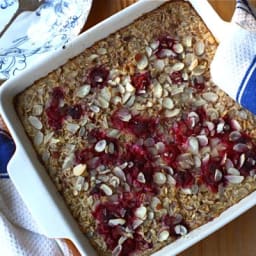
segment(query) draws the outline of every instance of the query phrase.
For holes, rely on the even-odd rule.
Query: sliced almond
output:
[[[163,153],[165,149],[165,144],[162,142],[157,142],[155,145],[156,148],[159,153]]]
[[[109,184],[113,187],[115,188],[119,186],[120,182],[120,179],[118,177],[114,176],[112,176],[109,181]]]
[[[167,97],[163,99],[162,106],[167,109],[173,109],[174,105],[174,103],[172,99],[168,97]]]
[[[105,48],[98,48],[97,51],[98,54],[101,55],[105,55],[107,53],[107,49]]]
[[[97,100],[97,105],[103,109],[107,109],[109,106],[109,101],[108,101],[104,98],[101,96],[99,96]]]
[[[223,176],[221,171],[218,169],[215,170],[214,179],[217,183],[218,182],[222,179],[222,175]]]
[[[87,85],[84,85],[80,87],[77,89],[76,88],[75,95],[76,97],[83,98],[89,94],[91,89],[91,86],[89,84],[85,84]]]
[[[146,180],[144,174],[141,172],[140,171],[137,177],[137,180],[141,183],[146,183]]]
[[[74,186],[74,191],[75,193],[73,194],[77,195],[77,192],[82,190],[83,186],[84,186],[85,178],[81,176],[78,176],[76,180],[76,182]]]
[[[121,218],[116,218],[118,219],[111,219],[108,221],[108,225],[111,226],[124,225],[126,222],[126,220]]]
[[[165,117],[170,118],[177,116],[180,112],[180,109],[176,109],[178,108],[171,110],[166,110],[164,113]]]
[[[244,180],[244,176],[227,175],[225,177],[228,181],[229,183],[234,184],[239,184]]]
[[[165,184],[167,179],[165,174],[161,172],[157,172],[153,175],[153,179],[156,184],[161,185]]]
[[[93,62],[100,56],[96,54],[91,54],[88,58],[89,63],[90,62]]]
[[[80,164],[76,165],[73,169],[73,174],[76,176],[81,176],[85,171],[87,167],[86,164]]]
[[[109,102],[112,96],[111,94],[111,90],[107,87],[103,87],[105,88],[101,89],[100,94],[100,96],[106,100],[108,102]]]
[[[192,71],[192,75],[196,76],[200,76],[204,74],[206,70],[206,67],[202,65],[199,65],[195,67]]]
[[[153,89],[153,93],[155,98],[161,98],[163,93],[163,89],[161,84],[157,82],[155,82],[153,86],[154,86]]]
[[[183,39],[183,42],[186,47],[192,47],[192,36],[188,35],[189,36],[185,36]]]
[[[236,176],[240,176],[240,174],[239,170],[233,167],[230,167],[227,171],[228,174]]]
[[[192,136],[188,139],[189,151],[193,154],[197,154],[199,150],[199,143],[197,138]]]
[[[103,152],[105,149],[107,144],[106,140],[103,139],[103,140],[98,141],[95,146],[94,148],[96,152]]]
[[[125,108],[123,108],[119,110],[118,113],[118,117],[124,122],[129,122],[132,117],[131,113],[130,113],[129,109]]]
[[[117,105],[122,102],[122,98],[119,96],[114,96],[111,100],[111,102],[115,105]]]
[[[232,131],[229,135],[229,140],[232,141],[238,141],[241,137],[241,133],[239,131],[235,130],[236,131]]]
[[[151,57],[153,52],[152,48],[147,46],[145,49],[148,57]]]
[[[187,234],[187,228],[185,226],[178,224],[180,225],[176,225],[174,228],[176,234],[183,236]]]
[[[143,220],[139,219],[135,219],[132,224],[132,229],[134,230],[138,228],[143,222]]]
[[[231,126],[234,130],[241,131],[242,128],[240,124],[237,120],[233,119],[231,121]]]
[[[224,129],[225,123],[223,122],[221,122],[217,124],[217,128],[216,129],[217,133],[222,133]]]
[[[155,196],[151,199],[151,204],[150,204],[153,210],[157,210],[161,205],[161,202],[159,198]]]
[[[156,50],[158,47],[160,43],[157,39],[156,41],[153,41],[150,45],[150,47],[154,50]]]
[[[124,172],[120,167],[116,167],[113,169],[113,173],[118,177],[124,181],[126,181],[126,177]]]
[[[196,56],[192,53],[187,53],[189,54],[186,54],[184,61],[185,64],[187,65],[189,70],[192,71],[198,64],[198,60]]]
[[[62,170],[65,170],[72,167],[74,162],[75,156],[73,152],[72,154],[70,154],[64,159],[62,167]]]
[[[114,193],[113,192],[111,188],[107,185],[106,184],[102,184],[101,183],[100,188],[105,194],[105,195],[110,196]]]
[[[245,154],[241,154],[239,160],[239,168],[241,168],[244,164],[246,159]]]
[[[119,244],[113,249],[112,254],[112,256],[119,256],[122,250],[122,246],[123,245]]]
[[[163,49],[158,52],[158,56],[163,59],[164,58],[171,57],[175,57],[176,55],[176,53],[170,49]]]
[[[146,218],[147,214],[147,208],[145,206],[141,206],[135,210],[135,215],[136,217],[141,219],[144,220]]]
[[[127,92],[135,92],[136,88],[135,90],[135,86],[134,88],[132,84],[128,82],[128,83],[125,84],[125,88]]]
[[[170,235],[168,230],[164,230],[160,232],[158,236],[158,241],[162,242],[167,240],[169,238],[169,234]]]
[[[129,99],[130,99],[132,95],[131,92],[127,92],[129,91],[125,92],[123,96],[122,101],[123,104],[127,103]]]
[[[126,105],[124,106],[129,108],[133,106],[136,99],[135,95],[132,95],[125,104]]]
[[[204,94],[202,95],[204,99],[208,101],[209,102],[213,102],[213,103],[217,101],[218,99],[218,95],[216,93],[212,92],[204,92],[206,93],[202,93]]]
[[[74,134],[79,130],[80,126],[77,124],[72,123],[68,123],[66,126],[67,131],[72,132],[70,133]]]
[[[179,43],[177,43],[173,45],[173,49],[176,53],[181,54],[184,50],[183,45]]]
[[[197,56],[201,56],[204,52],[205,50],[205,46],[203,41],[199,41],[197,42],[196,43],[194,49]]]
[[[32,112],[34,116],[40,116],[42,114],[43,110],[43,106],[38,104],[37,104],[33,106],[33,108]]]
[[[41,130],[43,126],[42,127],[42,122],[40,121],[38,117],[33,116],[29,116],[28,119],[29,123],[36,129]]]
[[[87,182],[85,182],[83,188],[84,191],[88,191],[89,187],[89,183]]]
[[[157,58],[154,62],[154,66],[157,71],[163,71],[165,67],[165,63],[164,60],[158,59]]]
[[[238,143],[233,146],[233,150],[234,150],[238,152],[243,153],[247,152],[249,148],[248,147],[246,144],[242,143]]]
[[[172,67],[172,71],[180,71],[184,68],[185,64],[181,62],[179,62],[175,63]]]
[[[140,54],[136,54],[135,58],[136,62],[136,65],[139,70],[144,70],[148,65],[148,58],[144,55]]]
[[[208,137],[205,135],[198,135],[197,138],[199,142],[200,146],[204,146],[208,145]]]
[[[39,147],[40,143],[41,145],[44,139],[44,136],[42,132],[41,131],[37,131],[37,133],[35,135],[34,139],[34,143],[37,147],[38,145]]]
[[[91,111],[95,113],[99,113],[100,111],[100,110],[99,106],[93,105],[91,105],[90,108]]]

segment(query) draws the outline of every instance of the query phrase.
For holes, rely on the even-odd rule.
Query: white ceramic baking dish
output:
[[[47,174],[46,170],[38,160],[37,156],[30,141],[26,135],[16,113],[13,102],[14,96],[29,86],[36,80],[44,76],[64,63],[69,59],[77,55],[95,42],[105,37],[130,23],[143,14],[156,8],[166,1],[160,0],[156,1],[142,0],[111,17],[84,33],[68,45],[62,50],[56,52],[33,67],[25,71],[13,79],[6,82],[0,89],[0,108],[2,116],[8,127],[12,135],[16,145],[16,151],[8,166],[9,174],[16,187],[33,216],[40,226],[45,235],[51,238],[66,238],[71,240],[75,245],[82,255],[92,256],[96,254],[91,246],[79,229],[75,221],[69,212],[64,202]],[[234,206],[222,213],[219,217],[195,230],[162,249],[154,254],[155,256],[174,255],[182,251],[215,231],[255,205],[256,201],[256,192],[254,192]],[[190,0],[191,4],[202,18],[215,37],[220,41],[225,35],[228,24],[221,20],[206,0]]]

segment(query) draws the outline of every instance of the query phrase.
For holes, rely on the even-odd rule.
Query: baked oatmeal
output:
[[[215,39],[189,3],[179,0],[174,0],[143,16],[129,25],[95,44],[18,95],[15,101],[17,111],[27,133],[34,145],[40,159],[45,166],[82,230],[100,255],[149,255],[194,229],[212,220],[225,210],[256,189],[255,174],[256,153],[255,140],[255,118],[211,82],[209,67],[217,46]]]

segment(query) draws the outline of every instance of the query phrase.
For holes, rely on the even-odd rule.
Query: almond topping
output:
[[[116,219],[110,219],[108,222],[109,226],[111,226],[124,225],[126,221],[124,220],[126,219],[118,218]]]
[[[167,240],[169,237],[169,231],[165,230],[161,232],[160,232],[158,237],[158,241],[162,242]]]
[[[76,176],[81,176],[85,171],[87,167],[86,164],[79,164],[73,168],[73,174]]]
[[[176,225],[174,229],[176,234],[183,236],[187,234],[187,230],[185,226],[181,225]]]
[[[141,206],[135,210],[135,216],[143,220],[146,218],[147,214],[147,208],[143,206]]]
[[[107,144],[106,140],[103,139],[103,140],[98,141],[95,146],[95,151],[98,152],[103,152],[105,149]]]
[[[107,196],[111,196],[113,194],[112,190],[109,186],[105,184],[101,184],[100,188]]]
[[[165,174],[161,172],[156,172],[153,177],[154,182],[159,185],[161,185],[165,184],[167,179],[166,178]]]
[[[40,119],[34,116],[29,116],[28,120],[31,125],[36,129],[41,130],[42,128],[42,124],[40,120],[38,120]]]

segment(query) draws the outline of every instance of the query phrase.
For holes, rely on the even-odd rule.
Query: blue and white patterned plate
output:
[[[92,0],[47,0],[34,12],[25,12],[18,16],[18,17],[4,35],[0,39],[0,80],[4,80],[9,79],[45,56],[64,45],[78,34],[83,26],[88,16],[92,4]],[[18,0],[0,0],[0,31],[6,25],[18,7]]]

